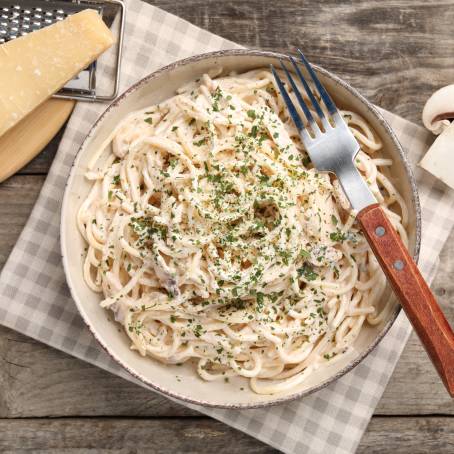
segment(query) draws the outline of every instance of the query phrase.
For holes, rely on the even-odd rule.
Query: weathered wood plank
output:
[[[9,453],[76,454],[89,452],[95,454],[151,453],[210,453],[229,454],[233,452],[261,453],[273,453],[277,451],[252,438],[221,423],[207,418],[184,420],[172,418],[168,419],[123,419],[117,418],[109,419],[103,418],[91,419],[81,418],[79,419],[40,419],[0,420],[0,451],[5,454]]]
[[[44,454],[76,454],[89,452],[95,454],[117,454],[129,452],[140,453],[220,453],[242,452],[255,453],[271,453],[276,451],[260,442],[219,422],[205,418],[194,418],[182,420],[178,418],[162,419],[84,418],[66,419],[30,419],[0,420],[0,449],[2,453],[19,453],[38,452]],[[373,417],[357,453],[378,454],[391,452],[398,454],[435,452],[439,454],[452,453],[454,448],[454,419],[445,417],[397,417],[391,418]]]
[[[402,454],[426,454],[432,452],[438,454],[451,454],[454,450],[454,418],[450,417],[373,417],[362,440],[358,449],[357,454],[381,454],[385,453]]]

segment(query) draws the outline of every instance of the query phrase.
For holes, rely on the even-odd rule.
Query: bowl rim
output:
[[[308,389],[296,393],[275,398],[267,401],[250,403],[234,403],[228,404],[194,398],[169,390],[162,386],[153,382],[131,369],[126,363],[108,348],[97,334],[96,329],[85,313],[73,285],[66,250],[66,236],[63,219],[66,215],[71,184],[76,172],[76,162],[80,154],[94,134],[98,126],[109,112],[117,107],[127,96],[152,80],[179,67],[189,65],[202,60],[236,56],[240,57],[251,56],[264,57],[289,61],[289,56],[277,52],[248,49],[227,49],[199,54],[178,60],[149,74],[130,86],[117,97],[102,113],[93,124],[85,137],[73,159],[65,186],[60,219],[60,241],[62,262],[67,284],[72,298],[84,322],[98,343],[109,356],[132,376],[153,390],[166,396],[188,403],[210,408],[239,409],[253,409],[269,407],[293,401],[302,398],[318,391],[333,383],[352,370],[372,352],[388,332],[402,309],[398,303],[388,321],[367,349],[335,374],[328,379]],[[421,210],[415,178],[407,157],[396,135],[376,107],[347,82],[320,66],[312,65],[317,72],[322,74],[348,91],[350,95],[358,99],[370,112],[386,131],[398,153],[411,189],[411,197],[415,212],[416,224],[415,233],[414,260],[418,263],[421,239]]]

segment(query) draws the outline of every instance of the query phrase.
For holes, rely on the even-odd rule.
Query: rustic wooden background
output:
[[[359,1],[282,0],[278,1],[240,0],[159,0],[152,3],[213,32],[247,46],[286,52],[301,45],[309,58],[349,81],[375,103],[419,124],[423,103],[436,88],[454,82],[454,1],[375,0]],[[0,327],[0,452],[93,453],[179,452],[194,453],[266,453],[275,451],[254,439],[89,365],[7,329]],[[454,404],[442,387],[417,338],[413,335],[400,360],[359,448],[359,453],[454,453]],[[0,266],[5,262],[27,218],[42,185],[58,145],[60,134],[43,153],[17,175],[0,185]],[[454,322],[454,233],[442,253],[440,267],[433,288],[450,319]]]

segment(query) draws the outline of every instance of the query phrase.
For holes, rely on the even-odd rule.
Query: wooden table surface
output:
[[[346,79],[375,103],[419,124],[424,102],[435,89],[454,82],[454,1],[398,0],[352,1],[284,0],[278,1],[158,0],[154,4],[224,37],[247,46],[286,52],[301,46],[310,59]],[[266,453],[275,451],[251,437],[210,419],[10,330],[0,327],[0,452],[93,453],[177,452],[198,453]],[[359,449],[359,453],[454,453],[454,403],[444,390],[417,338],[413,335],[402,356],[364,436]],[[60,134],[43,153],[17,175],[0,185],[0,267],[4,263],[28,217],[58,146]],[[442,252],[440,265],[433,289],[449,318],[454,322],[454,232]]]

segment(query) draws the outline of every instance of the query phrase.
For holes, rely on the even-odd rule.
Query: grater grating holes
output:
[[[8,7],[4,7],[0,9],[0,44],[4,43],[10,40],[18,37],[65,19],[69,15],[60,8],[47,8],[39,6],[31,7],[23,7],[13,4]]]

